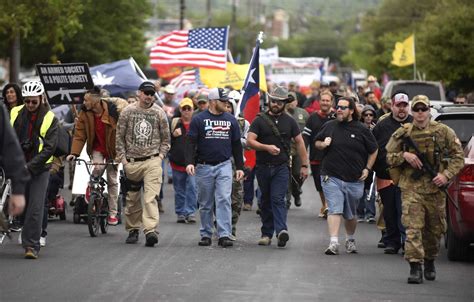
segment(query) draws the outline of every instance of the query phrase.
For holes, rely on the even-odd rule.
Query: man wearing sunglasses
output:
[[[162,181],[162,161],[170,149],[170,131],[166,114],[155,102],[155,87],[152,82],[146,81],[139,86],[137,102],[124,108],[119,118],[116,134],[116,157],[123,165],[126,176],[130,186],[127,194],[125,211],[126,223],[125,228],[129,233],[126,243],[133,244],[138,242],[139,232],[142,226],[146,239],[145,246],[152,247],[158,243],[158,235],[159,215],[157,202],[155,198],[160,192]],[[142,205],[140,188],[143,181],[143,207]]]
[[[209,109],[198,114],[192,119],[186,142],[186,170],[189,176],[196,175],[196,180],[198,191],[198,199],[201,222],[199,246],[210,246],[213,233],[214,221],[214,206],[215,206],[218,240],[218,245],[224,248],[233,246],[230,236],[232,235],[232,223],[231,200],[233,172],[232,168],[231,157],[234,158],[236,169],[236,180],[240,181],[244,176],[243,167],[243,155],[239,125],[235,117],[227,112],[227,105],[229,98],[227,92],[221,88],[214,88],[209,91]]]
[[[257,244],[264,246],[270,245],[273,234],[277,235],[278,247],[284,248],[289,238],[287,223],[287,210],[285,198],[290,178],[290,152],[291,140],[294,139],[298,153],[302,161],[299,178],[304,181],[308,174],[308,159],[304,142],[297,123],[289,114],[285,113],[285,105],[288,101],[288,89],[276,85],[268,95],[269,101],[269,110],[259,115],[251,124],[247,139],[248,146],[256,150],[256,177],[262,194],[260,208],[260,215],[262,223],[261,232],[261,237]]]
[[[446,185],[450,179],[456,175],[464,165],[464,157],[460,142],[453,130],[444,124],[430,120],[430,103],[428,97],[421,95],[413,97],[411,105],[413,117],[413,123],[407,123],[393,134],[386,146],[388,163],[391,167],[400,169],[399,185],[402,199],[402,222],[406,229],[405,258],[410,263],[410,274],[407,281],[413,284],[423,283],[423,275],[422,264],[424,264],[424,278],[431,281],[436,279],[434,260],[438,255],[441,237],[446,230],[446,197],[440,188]],[[415,150],[407,142],[406,136],[410,138],[438,174],[434,178],[423,169],[423,165]]]
[[[119,113],[119,109],[129,105],[126,101],[115,97],[113,102],[111,98],[102,98],[100,94],[100,88],[95,86],[84,94],[84,104],[76,122],[71,149],[71,154],[67,156],[67,160],[72,161],[80,155],[85,144],[87,144],[87,153],[93,162],[98,163],[102,163],[110,159],[114,159],[116,155],[116,129]],[[106,168],[109,211],[107,221],[109,225],[118,225],[117,210],[118,188],[117,167],[109,164]],[[102,171],[104,167],[99,167],[96,169]]]
[[[49,179],[49,169],[53,160],[53,155],[55,151],[57,143],[58,127],[58,121],[53,112],[49,110],[49,107],[44,98],[44,87],[42,83],[37,81],[31,81],[22,86],[22,95],[24,98],[24,105],[14,107],[11,112],[11,123],[15,130],[17,135],[27,163],[27,167],[31,175],[31,180],[27,183],[26,192],[27,205],[24,220],[24,224],[21,235],[22,245],[25,250],[25,258],[30,259],[37,259],[40,248],[40,240],[44,210],[44,202]]]
[[[321,150],[325,150],[321,165],[321,173],[322,187],[328,206],[328,216],[327,220],[330,239],[330,244],[324,253],[328,255],[337,255],[339,251],[338,235],[341,222],[344,217],[346,236],[345,247],[347,253],[357,253],[356,245],[354,236],[357,224],[356,207],[364,192],[364,180],[368,177],[377,156],[377,144],[370,130],[359,122],[358,114],[354,98],[350,97],[341,97],[337,102],[336,110],[337,118],[324,124],[315,138],[315,147]]]

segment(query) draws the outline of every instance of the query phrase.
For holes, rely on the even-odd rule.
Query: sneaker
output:
[[[145,235],[146,237],[146,241],[145,246],[149,247],[153,247],[154,245],[158,243],[158,237],[156,232],[154,231],[152,232],[150,232]]]
[[[110,225],[114,226],[118,225],[118,218],[116,216],[112,216],[112,215],[108,217],[107,220],[108,225]]]
[[[337,242],[331,242],[328,247],[325,251],[325,254],[328,255],[338,255],[339,253],[338,249],[339,245]]]
[[[46,236],[42,237],[44,236],[41,236],[39,242],[41,247],[45,247],[46,245]]]
[[[250,211],[252,210],[252,206],[251,204],[247,204],[245,203],[243,207],[243,211]]]
[[[377,220],[373,217],[370,217],[366,219],[366,222],[370,224],[374,224],[376,221]]]
[[[386,246],[384,242],[383,243],[382,238],[377,244],[377,248],[386,248]]]
[[[358,217],[357,220],[358,223],[362,223],[366,221],[365,220],[363,217]]]
[[[25,247],[25,253],[24,255],[25,259],[38,259],[38,257],[39,251],[31,247],[27,247],[26,249]]]
[[[129,235],[126,240],[126,243],[129,244],[134,244],[138,242],[139,235],[139,231],[137,230],[131,230],[129,233]]]
[[[287,230],[283,230],[281,231],[280,231],[277,237],[278,241],[277,246],[280,247],[285,247],[287,242],[289,239],[289,235]]]
[[[198,244],[200,246],[210,246],[212,242],[211,238],[207,237],[202,237]]]
[[[356,247],[355,240],[353,239],[347,239],[345,243],[346,251],[348,253],[357,253],[357,249]]]
[[[230,236],[229,234],[229,239],[232,241],[236,241],[237,239],[235,235],[231,234]]]
[[[398,254],[398,250],[400,250],[392,246],[387,246],[384,250],[384,254]]]
[[[271,241],[270,237],[266,236],[264,236],[260,238],[258,242],[258,245],[263,246],[267,246],[271,245]]]
[[[222,248],[231,247],[233,246],[233,243],[229,237],[220,237],[218,241],[218,245],[224,247]]]
[[[183,215],[178,215],[177,219],[177,223],[186,223],[186,217]]]
[[[186,218],[186,222],[192,224],[196,223],[196,217],[193,215],[191,215]]]

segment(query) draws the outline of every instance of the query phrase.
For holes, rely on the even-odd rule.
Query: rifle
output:
[[[431,164],[425,154],[421,152],[416,144],[410,136],[404,136],[403,139],[404,143],[409,147],[413,148],[417,157],[419,158],[422,164],[422,169],[419,173],[417,170],[412,176],[415,180],[420,178],[426,172],[432,179],[436,177],[438,173]],[[447,185],[439,187],[446,195],[449,202],[458,210],[460,210],[456,204],[449,194],[447,189]]]
[[[72,102],[71,95],[69,94],[79,94],[84,93],[87,91],[84,87],[84,89],[69,89],[64,87],[60,87],[59,90],[55,91],[47,91],[48,96],[50,99],[56,97],[57,95],[61,95],[61,101],[64,101],[65,97],[69,102]]]

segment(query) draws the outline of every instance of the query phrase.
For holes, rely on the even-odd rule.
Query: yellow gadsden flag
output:
[[[242,89],[249,68],[249,64],[235,64],[227,62],[226,70],[221,70],[204,68],[200,68],[200,78],[201,82],[210,88],[223,88],[228,85],[232,86],[235,89]],[[260,90],[267,91],[266,81],[264,68],[262,64],[260,64],[259,68],[260,86]]]
[[[397,66],[402,67],[411,65],[415,63],[414,37],[413,33],[412,35],[402,42],[396,42],[394,50],[392,54],[393,59],[391,63]]]

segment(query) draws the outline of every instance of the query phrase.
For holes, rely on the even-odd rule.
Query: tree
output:
[[[5,0],[0,2],[0,37],[1,55],[6,56],[10,58],[10,81],[17,82],[20,64],[20,53],[24,59],[23,52],[20,52],[20,44],[25,43],[25,47],[32,44],[37,51],[39,46],[47,45],[49,48],[49,59],[55,59],[58,53],[62,52],[63,46],[62,41],[65,36],[73,34],[79,27],[77,20],[78,13],[80,14],[82,7],[79,0],[62,1],[52,0]]]
[[[418,45],[417,50],[417,58],[419,58],[419,67],[427,74],[429,78],[442,80],[449,86],[466,91],[472,91],[474,88],[474,46],[472,42],[474,39],[474,22],[472,18],[474,11],[471,1],[461,0],[442,0],[436,10],[427,16],[417,36]]]
[[[65,50],[60,59],[64,62],[87,62],[91,65],[96,65],[130,57],[133,56],[138,63],[146,66],[148,62],[148,55],[145,51],[145,40],[144,32],[148,25],[146,21],[147,17],[151,14],[151,6],[147,0],[104,0],[100,1],[88,0],[81,0],[84,7],[84,11],[79,20],[82,26],[82,30],[64,40]]]

